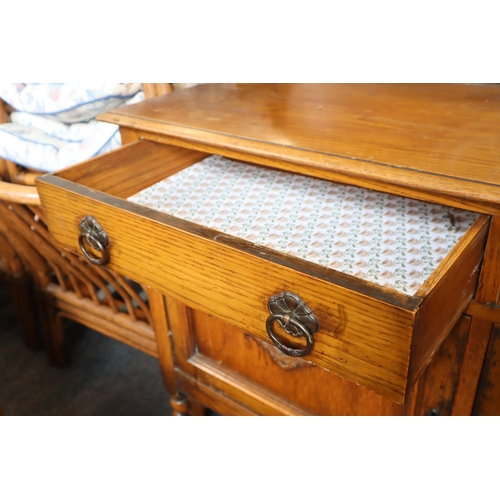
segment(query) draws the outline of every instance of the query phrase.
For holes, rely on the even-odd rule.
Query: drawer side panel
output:
[[[438,277],[434,276],[432,289],[426,295],[418,311],[412,348],[410,373],[409,378],[411,384],[419,378],[437,350],[440,345],[455,325],[471,300],[476,290],[481,262],[485,246],[490,218],[482,215],[448,256],[445,269],[441,269]]]

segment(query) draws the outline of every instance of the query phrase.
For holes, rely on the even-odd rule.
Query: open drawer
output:
[[[79,254],[84,251],[95,261],[264,340],[275,343],[286,354],[300,357],[401,403],[474,295],[490,217],[354,187],[250,165],[239,165],[201,152],[143,140],[36,181],[52,239],[65,248]],[[193,165],[211,169],[229,164],[240,180],[214,175],[207,180]],[[166,195],[172,214],[162,212],[161,197]],[[229,200],[231,216],[219,200]],[[253,209],[245,211],[244,200],[250,200]],[[342,209],[330,204],[342,198]],[[166,186],[156,184],[168,178]]]

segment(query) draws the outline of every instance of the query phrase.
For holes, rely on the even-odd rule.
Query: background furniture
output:
[[[36,323],[35,308],[41,319],[49,362],[60,365],[65,365],[64,340],[62,319],[66,318],[83,324],[156,357],[157,353],[151,315],[146,294],[139,285],[118,274],[91,265],[84,259],[65,252],[49,239],[34,181],[40,172],[0,158],[0,170],[3,180],[0,184],[0,254],[4,278],[9,285],[18,310],[28,345],[34,348],[40,347],[35,327]],[[143,84],[146,98],[172,91],[171,84]],[[2,122],[8,121],[8,107],[0,100]],[[34,281],[36,290],[32,289],[29,277]]]

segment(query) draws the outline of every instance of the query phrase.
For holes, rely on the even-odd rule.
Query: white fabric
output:
[[[60,139],[55,135],[51,135],[39,129],[14,123],[3,124],[0,128],[0,156],[23,166],[47,172],[53,172],[74,164],[84,161],[94,156],[116,148],[122,144],[118,126],[95,121],[85,124],[89,133],[84,139],[71,141]],[[68,130],[67,136],[76,131]]]
[[[94,119],[86,122],[67,124],[48,116],[16,111],[11,114],[11,122],[0,125],[0,157],[4,158],[26,167],[47,172],[53,172],[88,159],[99,154],[115,149],[121,145],[121,138],[118,126],[98,121]],[[121,104],[131,104],[144,100],[144,94],[141,90],[131,98]]]
[[[12,106],[15,110],[40,115],[49,116],[65,123],[73,123],[87,121],[94,118],[100,113],[122,104],[141,90],[141,83],[101,83],[97,84],[75,83],[37,83],[33,84],[17,83],[5,83],[0,85],[0,98]]]

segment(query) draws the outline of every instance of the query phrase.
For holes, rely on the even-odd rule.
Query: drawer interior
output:
[[[422,286],[478,218],[478,214],[463,210],[300,175],[247,164],[216,155],[212,155],[160,181],[128,198],[131,202],[178,217],[273,250],[368,281],[389,289],[412,296],[417,295]]]
[[[431,275],[439,276],[439,269],[463,236],[473,228],[480,215],[470,211],[426,202],[237,161],[217,155],[142,140],[110,153],[113,158],[113,169],[106,166],[106,155],[59,172],[57,176],[137,204],[217,231],[307,262],[348,275],[397,295],[422,297],[428,294]]]

